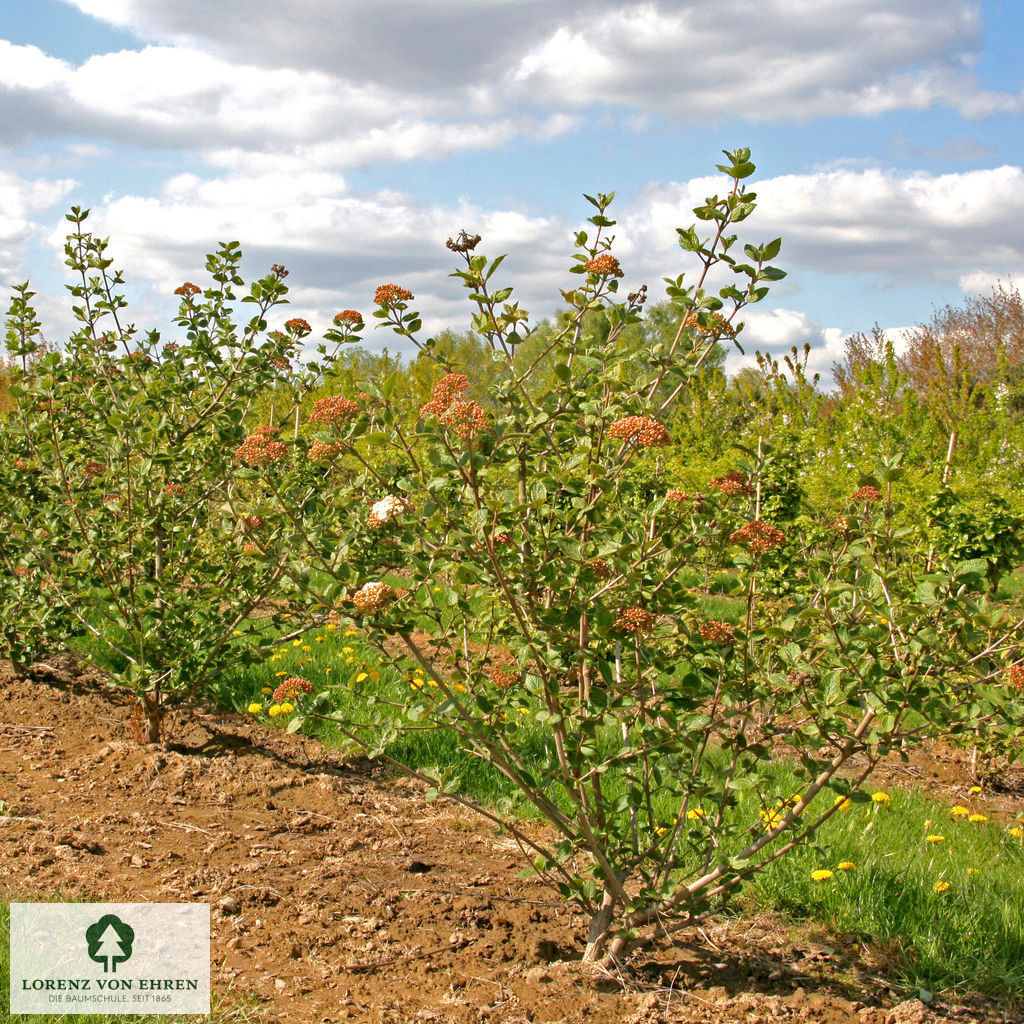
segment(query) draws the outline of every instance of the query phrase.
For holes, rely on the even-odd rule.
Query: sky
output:
[[[582,194],[614,191],[615,247],[625,273],[623,293],[647,283],[652,302],[664,297],[663,277],[695,276],[696,266],[678,246],[675,228],[693,223],[691,208],[729,185],[714,169],[724,150],[751,147],[759,208],[741,228],[741,241],[784,240],[776,265],[789,273],[765,301],[744,311],[743,348],[777,354],[811,344],[810,365],[827,383],[847,335],[880,325],[894,336],[971,294],[1024,284],[1024,10],[1019,0],[616,0],[235,0],[0,0],[0,292],[30,278],[47,337],[57,341],[72,328],[63,252],[66,210],[82,205],[125,274],[131,319],[172,339],[173,289],[187,279],[203,286],[205,255],[226,240],[241,242],[247,281],[279,263],[288,267],[291,304],[280,317],[304,316],[319,333],[339,309],[356,308],[369,320],[375,286],[392,281],[414,291],[427,331],[468,328],[471,307],[450,271],[457,266],[444,241],[463,229],[483,236],[478,252],[509,255],[494,281],[511,287],[534,322],[555,312],[570,286],[574,234],[591,212]],[[403,351],[400,338],[368,331],[367,348]]]

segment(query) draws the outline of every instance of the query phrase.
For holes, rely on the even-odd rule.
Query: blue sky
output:
[[[134,319],[142,327],[167,327],[173,288],[186,278],[201,283],[203,254],[229,238],[242,242],[249,277],[279,261],[289,267],[294,314],[322,329],[337,308],[369,309],[375,284],[391,280],[413,289],[428,328],[466,327],[469,315],[443,241],[462,228],[483,234],[485,252],[510,254],[501,272],[534,317],[550,315],[567,285],[572,233],[588,212],[580,193],[616,190],[616,245],[630,291],[643,282],[660,298],[662,277],[694,270],[675,246],[675,227],[691,223],[689,208],[720,184],[708,180],[723,148],[752,147],[761,206],[744,240],[784,239],[778,264],[790,273],[768,300],[746,313],[745,347],[778,353],[810,342],[812,367],[826,374],[851,331],[912,326],[971,291],[987,292],[995,282],[1024,285],[1024,6],[1014,0],[652,0],[642,3],[571,0],[388,0],[256,0],[225,4],[187,0],[0,0],[0,287],[31,277],[50,337],[71,327],[62,269],[63,213],[72,203],[87,206],[127,275]],[[377,332],[370,344],[395,348],[396,338]]]

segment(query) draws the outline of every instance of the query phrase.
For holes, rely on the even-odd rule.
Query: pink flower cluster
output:
[[[235,452],[235,457],[253,467],[266,467],[285,458],[288,451],[287,446],[283,443],[272,438],[273,434],[279,432],[274,428],[262,428],[245,439]]]
[[[616,631],[632,633],[638,635],[649,631],[654,627],[655,617],[651,612],[639,606],[630,606],[621,610],[616,618],[615,627]]]
[[[343,451],[346,446],[342,443],[325,443],[318,440],[313,440],[310,445],[307,454],[308,459],[312,462],[319,462],[328,461],[332,459]]]
[[[696,312],[690,312],[685,319],[684,326],[694,329],[698,333],[707,336],[722,337],[735,337],[736,331],[720,313],[716,312],[705,313],[706,326],[701,326]]]
[[[343,326],[349,324],[354,326],[363,324],[363,317],[358,311],[349,309],[338,312],[333,318],[334,325]]]
[[[708,485],[728,496],[744,495],[749,496],[756,493],[756,489],[750,484],[747,476],[740,471],[732,470],[722,477],[713,478]]]
[[[415,297],[412,292],[393,283],[379,285],[376,290],[374,300],[375,304],[383,306],[393,305],[397,303],[411,300]]]
[[[180,296],[190,297],[200,292],[200,288],[193,283],[188,281],[187,281],[174,290],[174,294]]]
[[[749,522],[732,533],[730,539],[732,543],[741,544],[747,547],[755,554],[765,553],[781,546],[785,541],[785,536],[782,531],[773,525],[763,520],[757,519]]]
[[[583,265],[585,270],[603,276],[620,278],[624,276],[617,258],[610,253],[606,252],[586,261]]]
[[[299,334],[306,334],[310,333],[312,329],[310,325],[305,319],[296,317],[285,322],[285,327],[290,330]]]
[[[371,582],[366,584],[352,595],[351,600],[360,614],[368,614],[382,610],[395,599],[396,593],[390,585],[382,582]]]
[[[734,627],[729,623],[718,620],[707,620],[700,626],[698,631],[704,640],[712,644],[724,644],[731,643],[734,638]]]
[[[640,449],[649,447],[669,445],[670,439],[667,430],[663,425],[651,417],[637,416],[629,416],[611,423],[607,436],[621,440]]]
[[[483,431],[487,428],[487,420],[482,408],[474,401],[465,401],[460,398],[469,388],[469,381],[465,375],[452,373],[442,378],[434,385],[431,401],[423,405],[420,410],[420,416],[435,415],[445,425],[454,431],[462,440],[467,441]]]
[[[370,529],[376,529],[395,520],[402,514],[410,509],[408,502],[396,496],[389,495],[374,503],[371,507],[368,519],[368,525]]]
[[[861,503],[869,504],[881,501],[883,496],[879,489],[870,485],[859,487],[850,497],[850,502],[854,504]]]
[[[357,417],[360,412],[360,405],[354,400],[335,395],[322,398],[316,400],[309,418],[310,422],[327,424],[336,423],[343,423]]]
[[[302,694],[310,694],[314,692],[313,684],[309,680],[295,676],[284,679],[272,693],[272,702],[278,703],[289,698],[295,698]]]

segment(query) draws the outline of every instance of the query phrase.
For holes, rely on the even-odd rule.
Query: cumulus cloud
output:
[[[27,181],[16,175],[0,169],[0,280],[6,284],[13,283],[14,279],[23,277],[24,251],[39,227],[34,217],[48,210],[67,195],[75,183],[69,179]]]
[[[838,114],[870,114],[946,106],[976,118],[1024,111],[1024,96],[984,89],[971,68],[983,36],[978,6],[968,0],[907,0],[894,11],[890,0],[732,0],[618,4],[589,0],[553,5],[541,0],[496,0],[425,5],[417,0],[352,0],[341,14],[335,0],[309,0],[299,7],[270,0],[211,5],[202,0],[67,0],[82,11],[136,33],[144,45],[138,50],[95,55],[77,68],[36,48],[0,41],[0,145],[67,134],[152,147],[186,147],[238,164],[244,156],[311,157],[330,167],[443,155],[466,148],[498,147],[511,137],[565,132],[596,106],[616,111],[624,124],[643,127],[655,113],[685,123],[718,123],[725,119],[784,122]]]
[[[776,262],[784,268],[803,267],[836,274],[854,272],[874,274],[892,285],[912,281],[956,281],[965,265],[992,272],[1012,273],[1024,267],[1024,169],[1007,166],[940,176],[926,173],[900,174],[878,168],[837,170],[767,179],[757,182],[756,240],[782,236],[784,249]],[[691,209],[708,195],[723,192],[721,179],[699,178],[687,182],[651,185],[631,200],[624,218],[638,249],[659,265],[671,255],[671,228],[692,223]]]
[[[353,193],[342,176],[326,172],[286,172],[273,169],[260,174],[233,173],[208,181],[190,173],[173,177],[153,196],[121,196],[94,208],[89,226],[98,234],[110,237],[116,264],[130,268],[130,281],[152,283],[154,304],[186,279],[202,283],[204,255],[222,241],[240,240],[245,256],[244,276],[249,280],[267,273],[271,263],[282,263],[289,269],[293,308],[321,330],[339,308],[357,308],[368,316],[375,286],[391,280],[414,291],[427,331],[468,326],[472,310],[459,283],[447,276],[458,264],[444,242],[463,228],[482,234],[488,255],[510,254],[498,277],[515,286],[525,308],[551,312],[559,302],[557,286],[570,287],[567,251],[572,238],[568,225],[513,209],[484,209],[469,203],[442,205],[425,203],[408,194],[386,190],[363,194]],[[370,337],[395,349],[397,338],[370,332]],[[63,228],[57,228],[48,240],[55,249],[63,243]]]
[[[231,62],[270,70],[314,70],[347,83],[370,83],[398,97],[414,91],[421,100],[450,101],[483,115],[500,116],[525,104],[572,111],[603,104],[695,122],[728,118],[787,121],[840,113],[876,114],[894,110],[946,106],[975,118],[1024,110],[1024,95],[987,90],[976,80],[971,63],[982,45],[982,24],[977,3],[966,0],[831,0],[739,0],[613,3],[608,0],[577,0],[555,5],[541,0],[493,0],[424,4],[415,0],[351,0],[341,14],[334,0],[307,0],[300,9],[271,0],[212,5],[200,0],[68,0],[85,12],[135,33],[144,41],[214,53]]]

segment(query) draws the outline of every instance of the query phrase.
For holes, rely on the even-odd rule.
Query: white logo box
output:
[[[197,903],[11,903],[10,908],[10,1013],[209,1014],[210,1007],[210,904]]]

